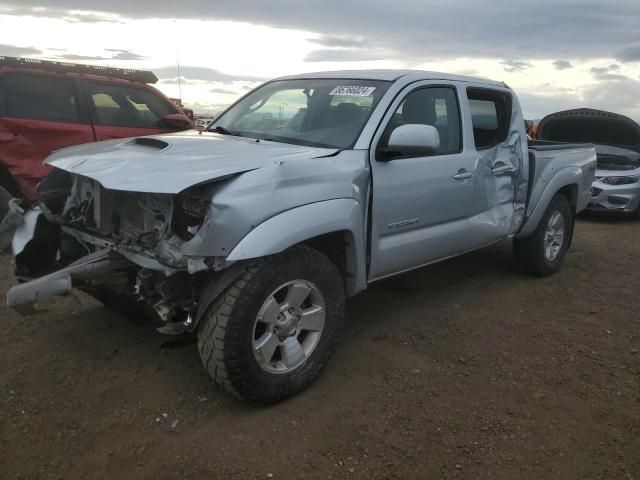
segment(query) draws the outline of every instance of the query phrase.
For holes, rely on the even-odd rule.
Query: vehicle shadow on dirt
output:
[[[578,222],[583,222],[586,224],[609,224],[613,225],[617,224],[622,225],[637,223],[639,220],[628,214],[604,213],[586,211],[578,214],[577,219]]]
[[[428,306],[439,308],[461,304],[470,299],[467,295],[457,296],[470,285],[476,285],[481,291],[497,281],[519,281],[530,276],[519,272],[512,258],[510,242],[501,243],[470,253],[371,284],[367,290],[349,301],[345,337],[347,338],[359,332],[373,328],[385,328],[390,325],[386,322],[392,317],[394,330],[406,320],[408,326],[411,322],[402,316],[398,316],[399,311],[410,309],[413,303],[419,302],[421,308]],[[428,310],[422,320],[429,322]],[[425,325],[433,328],[437,325]]]
[[[167,336],[156,332],[151,321],[135,322],[112,311],[87,295],[78,292],[75,297],[57,298],[49,302],[48,311],[18,323],[14,328],[25,328],[30,331],[44,330],[46,335],[38,337],[44,351],[54,358],[64,358],[69,367],[75,362],[91,370],[107,368],[118,372],[121,378],[129,376],[143,385],[153,383],[169,390],[189,392],[238,408],[251,408],[222,393],[213,384],[201,365],[195,343],[195,335]],[[359,339],[382,338],[391,331],[409,329],[417,325],[422,329],[437,331],[442,325],[441,321],[429,314],[429,309],[447,308],[465,301],[465,297],[456,298],[457,290],[468,290],[469,284],[478,284],[481,290],[498,281],[516,281],[524,276],[516,269],[511,257],[509,244],[504,243],[373,284],[368,290],[348,301],[344,333],[337,354],[347,358],[359,348],[353,342]],[[422,312],[417,318],[414,313],[417,308]]]

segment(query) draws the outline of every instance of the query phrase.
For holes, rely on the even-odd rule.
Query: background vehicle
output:
[[[193,124],[174,103],[149,84],[158,81],[153,72],[8,57],[0,57],[0,185],[13,194],[33,200],[37,198],[36,185],[52,170],[42,162],[51,152],[64,147],[90,142],[191,129]]]
[[[297,393],[311,383],[327,363],[344,316],[345,298],[364,290],[369,283],[513,237],[517,262],[536,275],[548,275],[558,270],[571,243],[575,214],[587,205],[595,170],[596,154],[590,146],[537,142],[528,147],[521,109],[514,93],[504,83],[428,72],[360,71],[319,73],[284,78],[264,84],[235,103],[204,132],[188,132],[73,147],[54,154],[46,161],[57,169],[40,186],[44,204],[26,213],[24,224],[12,238],[19,278],[34,277],[24,257],[55,268],[51,273],[10,289],[7,304],[19,310],[30,309],[34,300],[79,286],[91,292],[106,291],[135,295],[163,325],[163,333],[196,332],[202,361],[215,381],[233,394],[257,402],[270,403]],[[32,247],[52,240],[51,229],[61,229],[59,250]],[[57,256],[74,262],[58,271]]]
[[[595,212],[620,213],[633,215],[640,219],[640,125],[627,117],[609,112],[583,108],[555,113],[544,118],[540,123],[538,129],[538,138],[545,140],[573,142],[588,142],[594,144],[598,158],[598,165],[588,209]]]
[[[214,120],[211,118],[199,118],[195,120],[195,123],[197,127],[205,128]]]

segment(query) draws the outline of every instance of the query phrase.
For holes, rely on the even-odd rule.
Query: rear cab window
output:
[[[71,123],[82,123],[75,79],[25,73],[9,73],[4,75],[0,81],[0,113],[7,117],[54,122]]]
[[[145,128],[153,129],[162,128],[162,119],[168,115],[178,113],[164,99],[150,91],[140,88],[94,82],[87,82],[88,95],[91,102],[94,114],[94,123],[98,125],[122,127]]]
[[[467,94],[471,115],[475,147],[479,150],[484,149],[488,149],[506,141],[508,134],[511,120],[512,104],[512,100],[511,95],[505,92],[490,89],[478,88],[467,88]]]

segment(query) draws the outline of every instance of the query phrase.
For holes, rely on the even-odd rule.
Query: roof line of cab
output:
[[[273,80],[281,80],[312,79],[342,79],[369,80],[390,81],[394,82],[402,78],[409,81],[426,80],[440,80],[455,81],[507,88],[509,87],[503,82],[476,77],[449,74],[440,72],[415,70],[342,70],[306,73],[302,74],[283,76]]]

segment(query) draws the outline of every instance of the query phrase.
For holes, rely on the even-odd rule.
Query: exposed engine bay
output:
[[[198,191],[180,195],[140,193],[104,189],[99,183],[82,176],[73,176],[71,190],[62,205],[58,197],[43,192],[44,204],[42,208],[49,221],[63,226],[63,231],[69,235],[74,236],[80,243],[94,235],[98,238],[111,243],[122,252],[138,253],[153,257],[163,266],[172,269],[186,268],[185,260],[179,250],[180,244],[191,239],[203,223],[207,212],[208,202],[197,197]]]
[[[597,168],[600,170],[625,171],[632,171],[640,168],[640,153],[630,147],[625,148],[621,147],[602,145],[596,145],[597,159]]]
[[[209,258],[188,258],[180,252],[180,246],[193,238],[206,219],[209,203],[206,187],[192,189],[181,194],[159,194],[130,192],[106,189],[97,182],[86,177],[56,172],[40,185],[42,199],[38,211],[42,213],[35,223],[33,238],[16,257],[16,275],[26,280],[50,275],[59,280],[66,273],[80,279],[90,269],[92,279],[77,286],[105,303],[112,301],[118,303],[137,302],[162,323],[187,322],[195,306],[200,283],[197,272],[207,270],[214,265]],[[100,269],[105,271],[106,278],[95,274]],[[42,265],[47,265],[48,272],[42,272]]]

